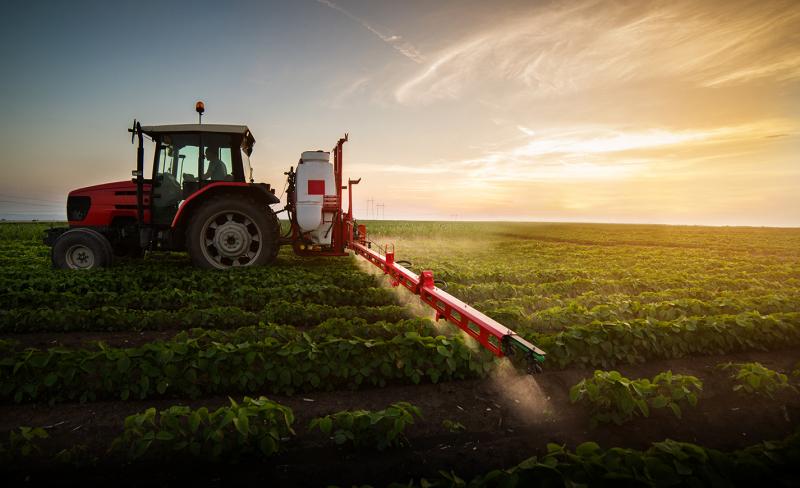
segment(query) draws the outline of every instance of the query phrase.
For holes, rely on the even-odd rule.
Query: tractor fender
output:
[[[258,202],[262,202],[265,206],[280,203],[280,199],[274,195],[267,184],[253,184],[241,182],[215,182],[205,186],[198,191],[194,193],[182,203],[172,221],[171,228],[174,229],[185,226],[186,222],[196,208],[211,197],[222,194],[237,195],[244,195],[249,197]]]

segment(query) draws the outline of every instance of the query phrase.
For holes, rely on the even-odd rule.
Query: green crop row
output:
[[[569,256],[558,261],[558,266],[550,268],[530,268],[522,266],[513,260],[506,260],[498,255],[495,266],[487,267],[483,262],[466,262],[454,267],[444,264],[435,267],[438,275],[445,280],[467,285],[502,283],[508,283],[517,285],[554,283],[578,279],[600,279],[608,281],[630,278],[633,271],[640,271],[639,275],[645,275],[652,280],[677,280],[687,283],[702,281],[709,283],[743,279],[754,279],[781,282],[791,279],[800,279],[800,271],[794,262],[774,263],[768,266],[750,262],[739,263],[736,267],[703,266],[696,262],[699,269],[687,271],[682,262],[671,258],[658,263],[650,262],[647,269],[632,270],[630,266],[617,266],[611,265],[599,268],[592,268],[576,265],[570,266]]]
[[[262,324],[229,330],[195,328],[176,334],[169,342],[178,342],[190,340],[196,341],[200,345],[219,343],[239,344],[245,342],[254,343],[270,338],[283,342],[310,340],[316,342],[323,342],[334,339],[389,339],[411,333],[426,337],[440,335],[433,323],[426,319],[411,319],[394,322],[377,321],[372,323],[360,318],[351,319],[333,318],[325,321],[313,328],[304,331],[291,326],[268,324]]]
[[[196,327],[211,327],[219,329],[230,329],[263,323],[273,323],[297,326],[312,326],[331,318],[361,318],[368,322],[385,321],[398,321],[409,317],[404,308],[396,305],[370,306],[337,306],[279,301],[269,302],[265,310],[253,312],[230,306],[210,308],[200,308],[190,307],[178,310],[143,310],[106,306],[90,309],[73,308],[57,309],[48,308],[0,310],[0,333],[20,333],[54,331],[64,332],[77,331],[110,331],[186,329]]]
[[[619,364],[634,364],[656,359],[668,359],[696,355],[722,354],[753,350],[770,350],[800,345],[800,312],[763,315],[756,313],[686,318],[668,322],[640,319],[623,322],[602,323],[570,327],[559,333],[547,335],[523,330],[517,331],[532,340],[548,353],[547,363],[557,367],[564,367],[568,365],[609,368]]]
[[[499,299],[487,299],[474,302],[473,306],[482,310],[490,310],[505,307],[521,311],[525,315],[530,315],[549,309],[559,308],[566,309],[581,308],[592,309],[599,306],[606,306],[619,313],[629,313],[632,307],[644,307],[665,302],[682,302],[686,300],[697,300],[723,307],[730,307],[742,302],[752,302],[756,308],[763,306],[771,307],[780,306],[788,300],[790,304],[794,297],[792,293],[757,288],[737,291],[720,291],[695,287],[693,288],[676,288],[630,295],[619,293],[604,295],[591,291],[572,297],[566,297],[547,295],[530,295]],[[784,311],[798,311],[796,310],[780,310]]]
[[[226,328],[255,324],[260,321],[300,325],[312,325],[329,317],[361,317],[370,320],[398,320],[406,316],[400,307],[383,304],[393,299],[387,290],[371,288],[359,296],[364,305],[354,306],[285,301],[281,299],[265,302],[259,299],[274,293],[268,292],[254,292],[249,299],[241,297],[236,300],[221,300],[209,294],[172,291],[162,294],[151,292],[138,295],[134,293],[115,299],[108,294],[91,293],[73,300],[89,306],[66,306],[71,297],[59,295],[58,300],[65,304],[64,308],[12,308],[0,311],[0,332],[17,332],[89,330],[136,330],[181,328],[207,326]],[[752,297],[722,297],[709,301],[688,298],[652,303],[624,300],[611,304],[595,305],[590,309],[573,301],[564,306],[557,306],[530,313],[520,304],[507,304],[503,302],[483,303],[482,311],[511,328],[531,328],[537,331],[558,330],[574,325],[644,318],[666,321],[688,316],[732,314],[749,311],[757,311],[762,314],[798,311],[797,300],[790,296],[768,295]],[[347,301],[356,293],[345,291],[344,295],[333,294],[320,301]],[[200,306],[217,301],[228,303],[226,307],[207,308]],[[11,292],[0,300],[15,301],[15,292]],[[52,297],[39,297],[51,307],[53,303]],[[130,306],[107,306],[102,303],[115,303]],[[25,297],[24,302],[34,302],[33,297]],[[263,310],[255,308],[263,303]]]
[[[150,343],[134,348],[110,348],[100,344],[97,350],[54,348],[45,350],[33,349],[6,352],[0,360],[0,398],[17,402],[40,401],[56,402],[70,400],[89,401],[102,398],[148,398],[167,395],[197,397],[203,394],[269,392],[292,394],[297,391],[326,390],[384,385],[388,382],[413,383],[477,377],[488,371],[493,364],[487,352],[473,352],[460,337],[422,336],[415,331],[387,339],[343,338],[326,336],[318,342],[306,333],[288,341],[265,337],[252,342],[224,343],[195,338]]]
[[[418,486],[432,488],[621,486],[795,486],[800,480],[796,467],[800,459],[800,434],[795,433],[780,441],[768,441],[730,452],[704,448],[695,444],[670,440],[654,443],[646,450],[622,448],[603,449],[595,442],[583,442],[572,451],[559,444],[547,444],[547,452],[543,457],[534,456],[509,469],[498,469],[477,477],[468,482],[451,472],[440,471],[439,478],[389,485],[394,488]],[[192,455],[214,459],[230,458],[259,451],[266,457],[278,451],[282,442],[292,434],[293,415],[290,409],[261,397],[257,399],[245,398],[241,405],[231,400],[231,405],[210,413],[204,408],[173,407],[158,413],[153,409],[126,418],[124,432],[112,445],[111,452],[125,450],[130,461],[145,455],[168,462],[173,458],[164,454]],[[48,437],[44,429],[24,427],[11,432],[9,445],[0,444],[0,458],[9,463],[42,451],[39,441]],[[76,445],[54,456],[57,462],[76,464],[86,457],[84,445]],[[391,407],[377,417],[380,422]],[[410,415],[409,409],[404,406],[403,413]],[[311,421],[319,424],[325,417]],[[95,459],[83,464],[93,465]]]
[[[362,318],[329,318],[310,328],[298,328],[294,326],[260,322],[260,324],[227,329],[219,328],[189,328],[176,332],[167,342],[174,343],[192,341],[201,346],[217,343],[228,344],[255,343],[270,338],[282,343],[309,339],[316,342],[322,342],[332,339],[344,338],[371,339],[389,339],[412,332],[422,336],[435,336],[442,335],[449,337],[457,333],[458,329],[451,327],[439,328],[427,319],[407,319],[396,321],[386,321],[380,320],[372,322]],[[0,352],[9,354],[21,351],[19,341],[12,339],[0,339]],[[63,351],[75,350],[67,346],[59,349]],[[95,341],[94,343],[105,346],[104,341]]]
[[[241,403],[229,398],[230,406],[221,407],[213,412],[204,407],[193,409],[187,406],[174,406],[158,412],[153,408],[125,418],[123,434],[116,438],[109,449],[109,453],[124,451],[129,462],[145,457],[152,459],[171,454],[214,460],[230,460],[253,453],[269,456],[278,452],[283,442],[296,434],[293,429],[294,415],[291,409],[262,396],[256,399],[245,397]],[[407,427],[414,423],[414,416],[421,417],[419,408],[407,402],[397,402],[382,410],[374,411],[365,410],[343,411],[312,419],[308,427],[309,431],[319,429],[337,445],[348,443],[357,447],[371,447],[379,450],[406,445],[404,434]]]
[[[421,417],[420,410],[415,406],[407,402],[396,402],[385,409],[377,411],[359,410],[351,411],[347,410],[312,419],[308,430],[318,429],[326,435],[330,435],[335,444],[339,445],[349,443],[356,447],[371,447],[380,451],[390,447],[407,445],[407,440],[403,434],[406,428],[414,422],[414,417]]]
[[[305,334],[279,327],[254,327],[231,331],[194,331],[178,336],[172,341],[150,343],[137,348],[109,348],[102,346],[97,350],[55,348],[46,350],[28,349],[20,351],[4,342],[4,356],[0,361],[0,397],[18,402],[36,400],[93,400],[97,398],[145,398],[165,394],[195,396],[214,393],[266,391],[291,393],[316,389],[357,388],[363,384],[381,386],[390,381],[417,383],[424,378],[433,381],[480,376],[492,366],[485,351],[476,356],[463,341],[462,336],[427,336],[435,331],[427,321],[406,321],[395,324],[370,324],[356,320],[333,319]],[[767,315],[747,314],[689,319],[670,322],[613,323],[571,328],[558,334],[532,336],[533,340],[548,352],[547,367],[564,367],[568,365],[604,367],[699,354],[715,354],[757,349],[765,350],[800,344],[800,313]]]
[[[451,472],[441,472],[438,479],[420,480],[419,484],[408,483],[392,485],[393,488],[416,486],[427,488],[486,487],[522,488],[595,486],[600,487],[639,486],[649,487],[702,486],[726,487],[741,486],[796,486],[800,479],[797,469],[800,458],[800,434],[794,434],[781,441],[760,443],[740,450],[728,452],[704,448],[694,444],[669,440],[654,443],[646,450],[619,448],[603,449],[593,441],[579,444],[573,452],[558,444],[547,444],[548,453],[541,457],[534,456],[509,469],[491,471],[468,482]]]
[[[710,250],[721,249],[726,255],[731,250],[781,251],[794,256],[798,255],[798,246],[800,242],[800,232],[793,228],[672,226],[641,224],[544,223],[538,222],[394,221],[390,220],[366,221],[371,236],[380,238],[423,239],[433,236],[444,241],[471,240],[480,235],[487,241],[508,243],[506,251],[511,253],[517,248],[513,244],[536,242],[572,242],[586,245],[598,245],[612,249],[617,246],[649,246],[697,249],[707,255]]]
[[[110,451],[126,451],[128,459],[132,461],[146,456],[151,458],[171,453],[210,458],[216,460],[257,452],[264,456],[270,456],[279,451],[282,439],[294,434],[292,427],[294,416],[292,410],[262,396],[256,399],[245,397],[240,404],[230,399],[231,405],[211,412],[205,407],[194,410],[187,406],[174,406],[157,413],[155,408],[150,408],[142,413],[129,416],[125,420],[123,433],[111,444]]]
[[[260,455],[268,457],[280,451],[283,443],[296,434],[293,427],[295,416],[290,408],[262,396],[257,398],[246,397],[239,403],[229,397],[230,405],[211,411],[205,407],[193,409],[188,406],[175,406],[159,411],[152,407],[125,418],[122,432],[112,443],[105,454],[123,453],[129,463],[143,459],[154,460],[195,457],[216,461],[232,461],[244,456]],[[403,433],[414,421],[414,416],[421,417],[419,408],[407,402],[397,402],[382,410],[376,411],[361,410],[351,411],[347,410],[312,419],[307,431],[319,429],[337,445],[348,443],[358,447],[371,447],[379,450],[407,444]],[[0,442],[0,461],[10,464],[22,461],[31,456],[45,454],[40,441],[50,437],[43,428],[21,427],[10,432],[6,443]],[[89,456],[86,446],[78,444],[57,453],[54,457],[57,462],[75,465],[94,465],[99,459]]]
[[[229,306],[251,311],[263,310],[273,301],[304,302],[331,305],[375,306],[395,304],[391,290],[380,288],[365,288],[356,290],[339,288],[335,285],[293,284],[274,288],[260,288],[248,286],[236,286],[224,291],[197,290],[193,288],[118,292],[105,291],[65,292],[22,291],[16,290],[6,292],[0,295],[0,309],[35,308],[45,304],[51,308],[89,309],[105,306],[110,306],[148,310],[178,310],[189,307],[206,306]]]
[[[518,284],[499,282],[464,285],[450,282],[448,291],[465,301],[474,302],[489,299],[505,299],[519,296],[540,295],[556,295],[568,297],[576,297],[588,292],[595,292],[603,294],[613,294],[617,293],[636,294],[679,288],[706,285],[710,284],[705,280],[699,279],[689,281],[678,278],[657,279],[649,277],[632,277],[617,279],[585,278],[576,278],[555,282]],[[778,291],[787,288],[800,289],[800,280],[793,278],[780,282],[754,278],[723,278],[713,280],[713,287],[718,290],[741,290],[760,289]]]
[[[627,322],[598,323],[587,326],[570,327],[559,333],[541,334],[520,329],[521,333],[548,352],[544,368],[554,369],[572,366],[606,368],[621,364],[634,364],[656,359],[670,359],[699,355],[723,354],[756,350],[774,350],[800,344],[800,312],[765,315],[754,313],[687,318],[667,322],[641,319]],[[452,326],[437,327],[427,320],[407,320],[394,323],[371,323],[358,319],[330,319],[305,332],[316,342],[329,338],[350,338],[387,339],[410,332],[424,336],[435,336],[442,333],[452,336],[459,330]],[[192,332],[193,337],[206,337],[218,342],[256,341],[265,334],[283,340],[301,333],[287,328],[275,326],[262,327],[241,329],[233,332],[200,330]]]
[[[568,326],[589,324],[594,322],[615,321],[637,319],[651,319],[666,321],[687,317],[732,314],[754,311],[764,314],[800,311],[800,304],[794,296],[771,294],[770,295],[751,297],[733,297],[717,298],[709,301],[692,298],[685,298],[659,302],[643,303],[632,300],[626,300],[615,303],[605,303],[588,308],[573,301],[564,306],[555,306],[530,313],[519,301],[515,304],[501,302],[483,309],[488,315],[510,327],[532,327],[538,330],[559,330]]]
[[[324,260],[304,260],[290,259],[273,266],[238,270],[225,274],[213,273],[188,266],[183,262],[170,262],[159,256],[153,259],[129,261],[111,270],[95,270],[90,273],[78,273],[54,270],[47,266],[26,267],[18,261],[17,265],[0,268],[0,280],[12,284],[14,290],[25,291],[82,293],[96,291],[125,293],[129,291],[152,291],[176,289],[224,293],[233,288],[241,287],[271,288],[300,283],[311,285],[335,285],[340,288],[354,290],[375,286],[375,278],[356,269],[352,259]]]
[[[605,280],[614,280],[635,277],[678,279],[684,282],[702,282],[712,284],[717,280],[755,278],[771,281],[800,279],[796,250],[792,255],[778,257],[756,253],[716,253],[705,250],[690,250],[663,248],[643,248],[592,246],[581,246],[492,238],[482,234],[477,240],[474,235],[468,243],[443,240],[439,238],[406,240],[401,236],[394,242],[399,255],[415,263],[414,269],[432,269],[436,275],[446,280],[466,285],[499,282],[522,284],[537,282],[543,283],[589,277]],[[434,239],[440,245],[435,249],[430,245]],[[453,243],[442,247],[442,242]]]

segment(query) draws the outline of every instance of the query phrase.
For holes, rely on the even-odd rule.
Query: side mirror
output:
[[[131,144],[134,144],[134,140],[136,135],[137,124],[137,120],[135,118],[133,121],[132,127],[127,131],[131,133]]]

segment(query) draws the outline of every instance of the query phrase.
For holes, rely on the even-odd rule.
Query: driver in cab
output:
[[[206,159],[208,162],[207,171],[203,176],[204,180],[219,181],[226,180],[227,174],[227,170],[224,162],[219,159],[219,147],[210,146],[206,148],[205,155]]]

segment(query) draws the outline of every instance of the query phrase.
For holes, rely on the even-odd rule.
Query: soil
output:
[[[572,369],[527,376],[508,367],[483,380],[326,392],[295,396],[265,395],[294,409],[297,436],[284,444],[284,452],[267,460],[251,459],[235,465],[218,465],[196,462],[174,462],[124,468],[107,459],[92,469],[57,471],[47,465],[5,467],[12,478],[36,481],[58,478],[62,482],[81,479],[98,480],[113,476],[122,484],[182,484],[189,479],[220,485],[232,481],[253,483],[267,479],[280,486],[309,486],[369,484],[377,486],[423,477],[434,478],[439,470],[452,470],[465,480],[492,469],[510,467],[531,456],[542,453],[548,441],[573,447],[589,439],[605,447],[646,448],[651,443],[669,438],[729,451],[767,440],[784,438],[800,426],[800,395],[793,392],[776,395],[774,399],[761,399],[732,392],[728,373],[716,368],[717,363],[755,361],[782,372],[790,372],[800,360],[799,349],[687,358],[617,368],[629,378],[651,377],[664,370],[698,376],[705,384],[697,407],[686,407],[680,420],[668,410],[653,411],[650,418],[637,419],[621,426],[590,427],[588,411],[569,402],[569,387],[592,374],[592,369]],[[178,399],[96,402],[86,404],[36,405],[0,405],[0,432],[4,433],[21,425],[47,427],[53,452],[78,444],[86,444],[99,458],[119,433],[125,416],[153,407],[161,409],[177,404],[214,408],[228,404],[228,397],[214,397],[187,401]],[[309,433],[306,428],[311,418],[345,409],[381,409],[396,401],[409,401],[420,408],[424,416],[406,431],[409,446],[380,452],[336,446],[320,432]],[[466,428],[460,432],[450,432],[441,425],[444,420],[459,422]]]

